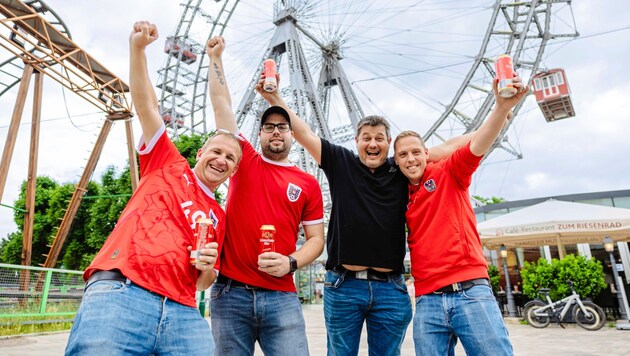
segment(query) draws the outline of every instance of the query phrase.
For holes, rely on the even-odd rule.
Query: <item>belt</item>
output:
[[[482,278],[473,279],[455,283],[448,285],[438,289],[433,292],[434,294],[451,293],[469,289],[470,288],[477,285],[481,285],[490,286],[488,279]]]
[[[106,270],[105,271],[101,270],[96,272],[90,277],[86,283],[88,285],[95,282],[103,280],[111,280],[115,281],[126,282],[127,278],[118,270]]]
[[[228,277],[224,275],[219,274],[219,275],[216,280],[217,283],[228,284],[232,287],[243,287],[247,289],[254,290],[267,290],[267,289],[247,284]]]
[[[350,278],[375,281],[388,282],[390,279],[390,277],[398,277],[401,273],[393,272],[381,272],[370,269],[359,271],[351,271],[346,269],[342,267],[337,267],[333,269],[336,273],[341,273],[345,272],[345,278],[352,279]]]

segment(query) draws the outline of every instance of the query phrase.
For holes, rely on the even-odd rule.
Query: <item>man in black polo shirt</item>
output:
[[[390,125],[384,118],[379,116],[369,116],[358,122],[355,140],[357,145],[358,156],[348,149],[329,142],[317,136],[304,121],[291,110],[276,91],[269,93],[262,90],[262,80],[255,88],[270,105],[284,107],[290,114],[294,137],[316,160],[327,176],[332,198],[332,211],[328,228],[327,243],[328,261],[324,297],[324,309],[327,332],[328,355],[357,355],[364,320],[367,325],[369,351],[371,355],[399,355],[406,330],[412,316],[411,305],[402,273],[405,253],[405,214],[408,194],[406,177],[400,173],[392,158],[387,157],[391,140]],[[431,149],[431,160],[436,161],[445,157],[470,139],[466,135]]]

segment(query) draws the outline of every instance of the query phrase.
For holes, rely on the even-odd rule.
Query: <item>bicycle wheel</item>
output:
[[[534,312],[538,309],[545,307],[546,305],[545,303],[539,300],[532,300],[525,305],[523,314],[526,321],[532,326],[536,328],[544,328],[548,326],[550,322],[550,317],[547,315],[543,316],[535,315]]]
[[[573,317],[576,323],[583,328],[590,331],[595,331],[601,329],[605,325],[606,319],[605,314],[602,308],[595,304],[591,302],[583,301],[584,310],[578,305],[576,305],[573,311]]]

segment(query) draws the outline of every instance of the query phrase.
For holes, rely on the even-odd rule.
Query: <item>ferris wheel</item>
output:
[[[233,101],[238,104],[236,115],[240,130],[253,143],[257,141],[257,122],[266,105],[253,90],[265,58],[275,58],[281,77],[280,90],[287,102],[321,137],[351,147],[357,121],[366,114],[384,115],[392,124],[393,135],[407,128],[421,132],[429,147],[452,137],[475,130],[490,112],[494,103],[491,86],[494,75],[494,58],[506,53],[511,55],[517,72],[526,81],[546,67],[544,52],[553,42],[577,36],[570,0],[512,2],[504,0],[400,1],[394,2],[277,0],[272,6],[265,2],[249,0],[192,0],[182,4],[183,13],[174,35],[168,37],[165,47],[167,59],[160,73],[159,83],[162,113],[169,128],[174,135],[188,132],[205,133],[213,127],[207,91],[207,60],[203,51],[205,40],[219,33],[226,38],[225,71]],[[523,107],[525,100],[514,109],[514,116],[491,149],[500,148],[492,156],[506,155],[514,159],[523,157],[512,137],[518,134],[512,130],[519,113],[533,109]],[[320,170],[304,151],[297,147],[292,157],[299,166],[323,181]]]

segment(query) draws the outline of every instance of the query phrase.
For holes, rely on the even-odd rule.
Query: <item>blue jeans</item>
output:
[[[352,278],[346,278],[346,272],[337,273],[332,271],[327,271],[324,289],[324,312],[327,331],[327,339],[328,355],[334,355],[345,356],[358,354],[360,339],[364,321],[367,325],[367,332],[369,355],[379,356],[400,355],[400,351],[408,325],[412,317],[411,304],[403,276],[389,277],[389,281],[376,281]]]
[[[211,319],[213,334],[217,344],[216,355],[254,355],[255,341],[258,341],[261,349],[265,355],[279,355],[296,356],[309,354],[304,321],[300,303],[295,292],[286,292],[247,288],[243,286],[231,286],[231,281],[224,283],[214,283],[211,292]]]
[[[422,295],[416,298],[416,310],[413,323],[413,333],[416,355],[454,355],[454,349],[459,337],[467,355],[513,355],[512,346],[497,303],[490,287],[483,285],[477,285],[463,291],[450,293]]]
[[[90,284],[86,289],[72,328],[65,351],[66,355],[194,355],[212,355],[215,348],[208,322],[202,318],[198,310],[175,302],[138,286],[129,281],[125,282],[102,280]]]

